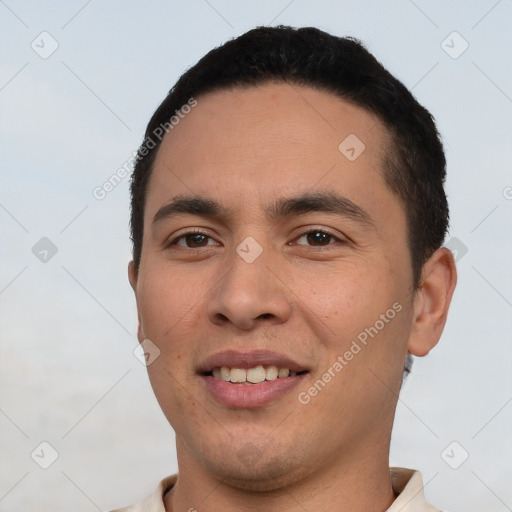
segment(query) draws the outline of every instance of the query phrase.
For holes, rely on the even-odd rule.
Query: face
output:
[[[387,457],[387,448],[413,316],[411,293],[412,274],[405,213],[399,200],[385,185],[381,164],[388,140],[385,129],[375,116],[330,94],[307,87],[270,84],[264,86],[211,93],[197,99],[197,106],[167,135],[158,151],[146,199],[142,256],[138,275],[129,269],[139,312],[139,341],[149,339],[161,353],[147,368],[157,399],[176,433],[180,466],[197,467],[243,488],[270,489],[299,479],[321,467],[341,467],[370,456]]]

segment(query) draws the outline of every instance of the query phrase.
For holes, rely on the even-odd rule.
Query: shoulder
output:
[[[425,500],[424,493],[424,487],[422,475],[419,471],[413,469],[392,467],[390,470],[393,488],[397,498],[386,512],[443,512]]]
[[[172,475],[162,479],[152,493],[144,500],[136,504],[126,507],[113,510],[110,512],[165,512],[165,508],[163,498],[166,492],[172,488],[175,484],[177,479],[177,475]]]

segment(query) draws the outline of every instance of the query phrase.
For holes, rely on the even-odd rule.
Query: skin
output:
[[[151,384],[162,409],[176,433],[179,481],[164,498],[167,511],[185,512],[191,508],[210,511],[259,510],[269,506],[281,511],[304,510],[385,511],[394,500],[388,460],[391,431],[407,351],[421,357],[437,344],[443,328],[457,276],[451,251],[441,248],[423,266],[421,286],[413,291],[411,260],[406,238],[406,215],[399,198],[384,184],[381,161],[389,142],[385,128],[375,116],[328,93],[307,87],[285,84],[269,84],[263,86],[214,92],[197,98],[198,104],[164,139],[157,156],[146,199],[142,256],[138,274],[131,261],[128,275],[136,296],[139,320],[138,340],[150,339],[162,353],[148,368]],[[309,369],[298,388],[264,407],[252,409],[228,408],[212,399],[196,369],[205,358],[225,349],[246,350],[263,348],[280,352]],[[316,212],[273,219],[266,217],[266,206],[279,198],[332,191],[348,199],[367,213],[369,223],[330,213]],[[297,393],[308,390],[350,347],[353,340],[397,302],[403,308],[306,406],[298,401]],[[231,209],[231,216],[220,219],[188,213],[151,223],[156,212],[178,195],[208,197]],[[350,134],[356,134],[366,148],[355,161],[349,161],[337,147]],[[236,247],[250,235],[264,251],[250,264],[237,254]],[[191,228],[200,229],[210,238],[182,238],[170,243]],[[330,232],[334,237],[304,236],[319,229]]]

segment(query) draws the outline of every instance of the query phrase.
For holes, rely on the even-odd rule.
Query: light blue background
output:
[[[160,478],[177,471],[173,435],[150,389],[145,369],[132,353],[136,345],[136,305],[125,273],[130,256],[128,178],[99,202],[91,193],[123,165],[140,143],[148,118],[180,75],[213,47],[260,24],[314,25],[333,34],[357,36],[433,112],[445,141],[449,175],[447,188],[452,214],[450,238],[457,237],[468,249],[458,263],[459,283],[446,330],[439,345],[426,359],[417,360],[400,398],[392,444],[391,464],[421,469],[429,501],[451,512],[503,512],[512,508],[512,255],[511,232],[512,208],[512,70],[512,1],[470,1],[263,1],[193,0],[189,2],[127,1],[58,1],[48,2],[0,0],[0,46],[3,50],[0,77],[1,163],[0,202],[1,250],[0,285],[1,371],[0,418],[2,465],[0,477],[0,511],[51,510],[106,510],[138,501],[152,490]],[[43,441],[49,442],[60,455],[48,469],[41,469],[29,455]],[[30,46],[45,30],[59,43],[57,51],[44,60]],[[459,58],[449,57],[441,43],[455,30],[470,46]],[[58,253],[45,264],[35,257],[31,248],[44,236],[57,245]],[[457,470],[450,467],[440,455],[453,440],[457,442],[451,459],[470,456]],[[447,43],[460,50],[464,41],[450,37]],[[52,40],[44,36],[47,50]]]

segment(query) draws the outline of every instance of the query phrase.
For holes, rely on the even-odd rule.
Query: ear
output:
[[[413,308],[414,312],[411,334],[408,344],[408,351],[415,356],[425,356],[436,345],[439,340],[445,325],[449,308],[457,280],[457,274],[453,254],[449,249],[443,247],[435,251],[423,266],[420,286],[415,295]]]
[[[141,321],[141,317],[139,307],[137,296],[137,290],[138,274],[134,264],[133,260],[129,262],[128,269],[128,276],[130,284],[135,294],[136,302],[137,303],[138,321],[137,336],[140,343],[145,339],[142,329]]]

